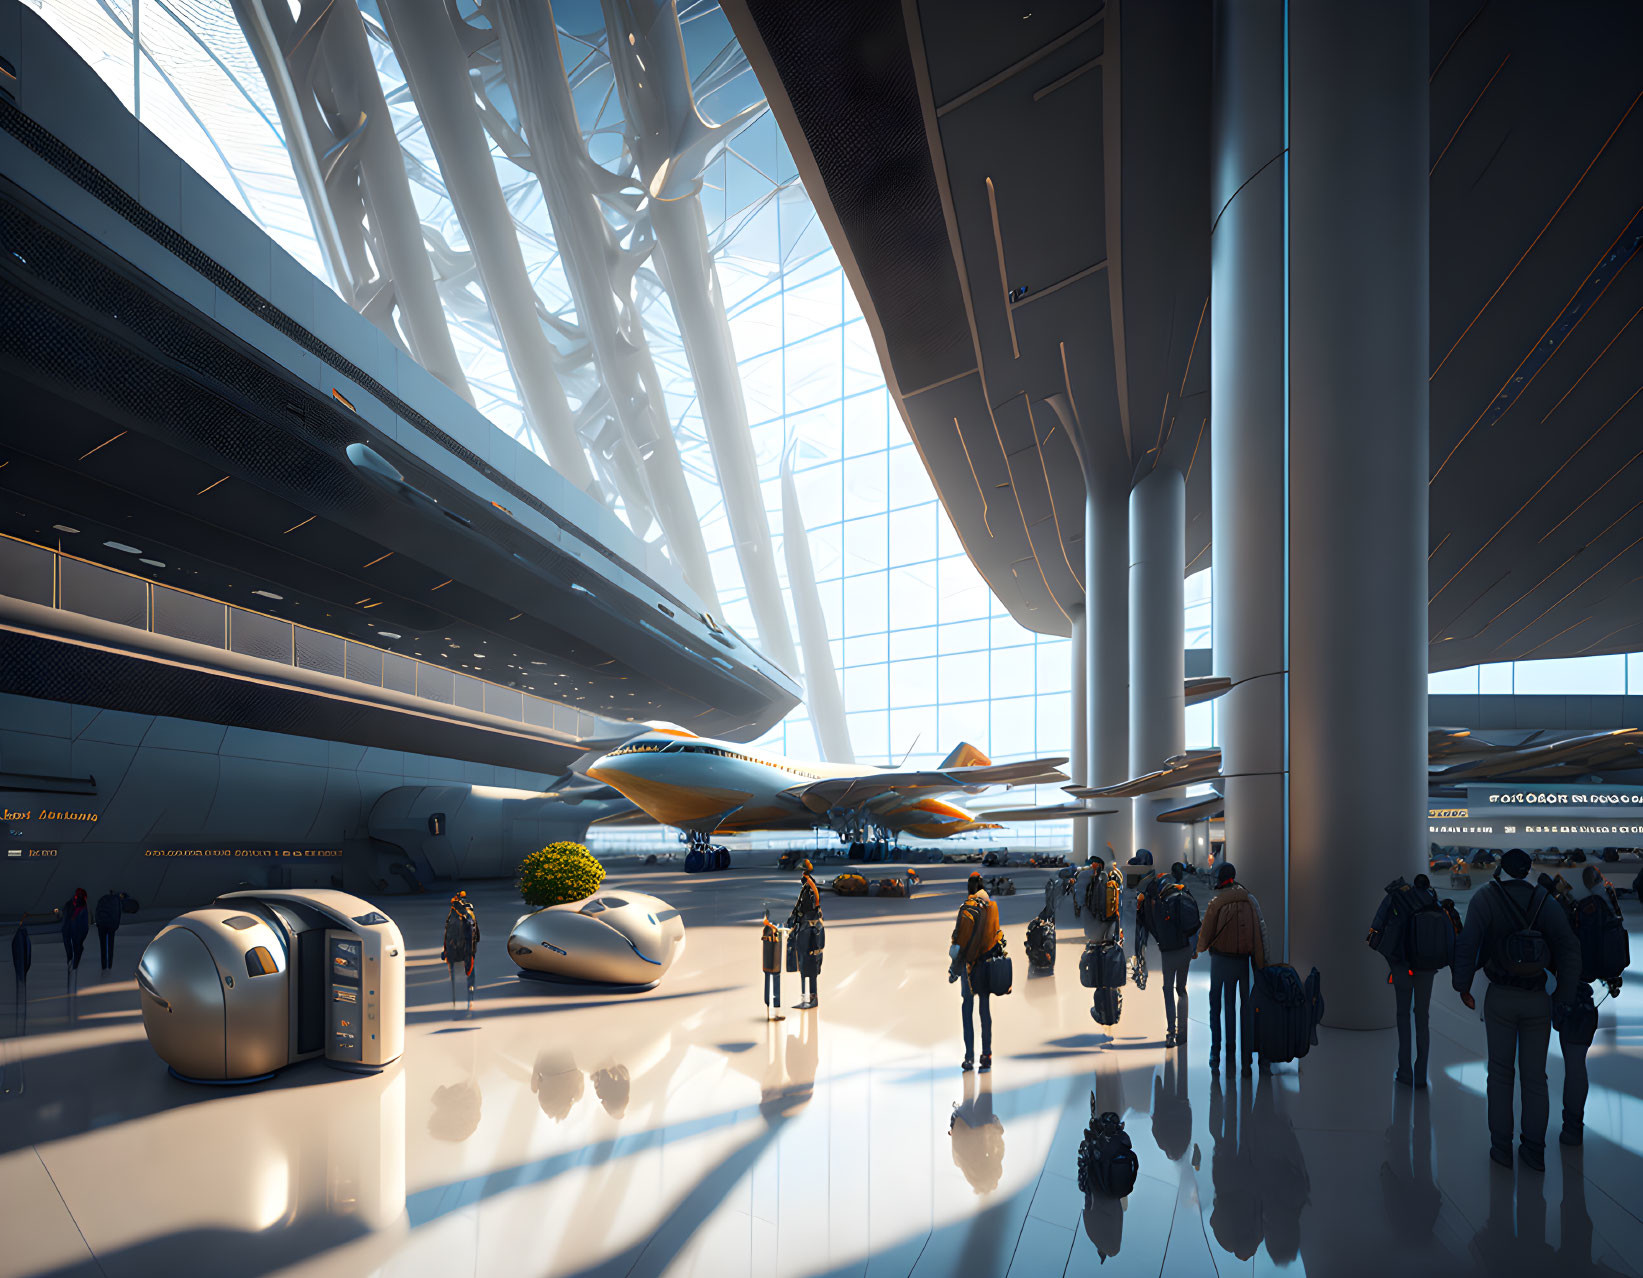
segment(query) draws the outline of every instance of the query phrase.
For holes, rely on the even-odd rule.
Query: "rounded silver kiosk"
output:
[[[625,890],[603,891],[585,900],[548,907],[520,917],[507,941],[508,952],[521,969],[519,976],[546,981],[627,990],[647,989],[657,984],[684,950],[685,932],[680,912],[658,898]]]
[[[342,1068],[374,1073],[399,1057],[404,1043],[405,979],[404,945],[398,926],[363,899],[325,888],[231,892],[172,921],[148,945],[136,969],[143,1019],[150,1044],[176,1077],[193,1082],[232,1083],[259,1081],[287,1065],[319,1056]]]

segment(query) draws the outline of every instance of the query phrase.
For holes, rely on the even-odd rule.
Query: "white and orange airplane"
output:
[[[692,852],[709,853],[713,834],[829,828],[847,842],[892,841],[901,834],[930,840],[998,826],[986,812],[972,813],[936,796],[958,792],[976,794],[990,787],[1065,783],[1067,776],[1058,769],[1066,758],[1047,758],[995,765],[975,746],[961,742],[937,768],[916,770],[792,760],[737,743],[699,737],[677,728],[651,728],[609,752],[579,760],[575,770],[590,780],[612,788],[656,822],[681,829]],[[1073,814],[1063,807],[1010,810],[1009,820],[1064,819]]]

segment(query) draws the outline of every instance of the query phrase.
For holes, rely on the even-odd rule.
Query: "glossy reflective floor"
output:
[[[1414,1094],[1392,1084],[1393,1034],[1327,1032],[1302,1067],[1265,1080],[1212,1080],[1207,1070],[1206,971],[1192,971],[1189,1047],[1165,1053],[1159,986],[1126,991],[1123,1020],[1110,1039],[1092,1020],[1075,971],[1082,936],[1064,913],[1057,975],[1024,980],[1021,929],[1041,902],[1042,871],[1012,871],[1021,893],[1000,903],[1018,966],[1017,992],[996,1004],[994,1073],[962,1076],[957,990],[945,982],[947,936],[966,867],[930,867],[914,901],[830,898],[821,1009],[767,1023],[760,999],[757,922],[765,898],[784,916],[795,880],[772,871],[611,875],[681,906],[690,930],[686,954],[657,990],[620,996],[566,993],[516,979],[502,944],[520,907],[504,889],[478,890],[485,936],[472,1014],[455,1011],[437,945],[444,897],[381,901],[404,929],[412,960],[407,1052],[380,1077],[352,1078],[310,1062],[259,1088],[208,1089],[171,1080],[144,1040],[131,972],[156,923],[121,930],[116,970],[101,980],[93,949],[70,1003],[54,932],[38,936],[25,1033],[0,1040],[0,1274],[1031,1275],[1092,1273],[1108,1259],[1120,1274],[1640,1274],[1643,1261],[1643,988],[1603,1006],[1583,1150],[1549,1149],[1545,1175],[1498,1170],[1486,1159],[1481,1026],[1441,985],[1434,999],[1433,1087]],[[1141,1180],[1127,1201],[1086,1204],[1076,1185],[1076,1154],[1094,1093],[1099,1108],[1122,1112],[1141,1159]],[[1552,1051],[1554,1126],[1562,1067]]]

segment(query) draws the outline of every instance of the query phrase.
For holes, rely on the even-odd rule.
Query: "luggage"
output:
[[[1013,986],[1013,962],[1006,953],[996,952],[976,963],[972,980],[972,989],[977,993],[997,997],[1011,993]]]
[[[1184,886],[1169,884],[1162,889],[1155,904],[1153,929],[1161,951],[1173,951],[1191,944],[1200,927],[1201,917],[1196,900]]]
[[[1305,1057],[1312,1043],[1313,1015],[1302,981],[1293,967],[1285,964],[1271,964],[1255,971],[1251,993],[1251,1042],[1264,1064],[1282,1063]]]
[[[1550,947],[1538,925],[1538,916],[1550,896],[1547,890],[1538,886],[1534,889],[1527,910],[1519,905],[1515,896],[1497,881],[1496,888],[1506,907],[1509,917],[1516,921],[1517,927],[1499,943],[1497,961],[1507,974],[1520,981],[1533,981],[1544,976],[1550,965]]]
[[[1096,989],[1091,1010],[1092,1019],[1104,1026],[1116,1025],[1121,1017],[1122,1007],[1122,991],[1114,988]]]
[[[1080,961],[1080,981],[1086,988],[1109,989],[1122,989],[1126,982],[1125,965],[1122,947],[1117,941],[1107,941],[1088,943]]]
[[[1095,1095],[1091,1094],[1091,1119],[1078,1150],[1078,1185],[1086,1195],[1099,1193],[1116,1198],[1125,1198],[1133,1189],[1138,1175],[1139,1163],[1131,1141],[1118,1114],[1114,1112],[1097,1113]]]
[[[782,971],[782,947],[780,930],[766,920],[763,927],[762,938],[762,971],[767,974],[776,974]]]
[[[855,873],[841,873],[835,877],[829,885],[837,894],[844,896],[867,896],[869,891],[868,882],[863,875]]]
[[[1325,1013],[1325,1003],[1321,991],[1321,975],[1315,966],[1310,972],[1304,984],[1304,994],[1311,1022],[1310,1037],[1310,1045],[1318,1045],[1318,1028]]]
[[[444,927],[442,958],[447,963],[465,963],[473,956],[472,923],[464,912],[453,907],[447,915]]]
[[[1120,913],[1120,895],[1122,888],[1122,878],[1116,867],[1102,871],[1101,876],[1091,875],[1085,884],[1084,907],[1100,920],[1109,921],[1118,918]]]
[[[1235,957],[1254,957],[1256,950],[1256,941],[1260,933],[1260,925],[1254,904],[1246,895],[1226,902],[1219,911],[1214,934],[1207,947],[1213,952]]]
[[[1421,908],[1405,921],[1404,957],[1407,967],[1414,972],[1436,971],[1450,966],[1453,960],[1456,935],[1451,919],[1435,901],[1431,905]]]
[[[1029,963],[1034,969],[1042,971],[1053,971],[1055,958],[1056,936],[1055,922],[1047,912],[1037,916],[1028,923],[1025,948]]]
[[[789,928],[787,932],[785,962],[786,972],[795,973],[799,971],[799,963],[797,943],[797,929]]]
[[[1016,894],[1016,889],[1012,879],[1006,876],[993,876],[985,879],[985,887],[990,897],[997,898],[1003,896],[1010,896]]]
[[[879,881],[877,885],[877,895],[884,897],[905,897],[909,895],[906,883],[902,880],[893,878],[886,878]]]
[[[1629,966],[1629,939],[1623,919],[1611,907],[1605,895],[1592,895],[1580,899],[1573,907],[1571,923],[1581,946],[1582,960],[1581,981],[1612,980],[1620,977]]]
[[[1577,992],[1577,997],[1572,1001],[1553,1000],[1551,1016],[1553,1027],[1559,1033],[1560,1039],[1567,1037],[1573,1045],[1589,1047],[1593,1041],[1598,1024],[1598,1012],[1588,985],[1581,984]]]

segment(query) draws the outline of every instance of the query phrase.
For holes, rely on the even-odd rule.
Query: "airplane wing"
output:
[[[1065,803],[1051,806],[1026,808],[982,810],[975,813],[976,820],[1004,823],[1050,820],[1079,819],[1115,813],[1117,809],[1097,809],[1087,808],[1078,803]]]
[[[838,807],[859,807],[880,796],[893,793],[905,796],[957,790],[982,789],[990,786],[1052,784],[1067,781],[1066,775],[1057,769],[1068,760],[1063,757],[1023,761],[1014,763],[950,767],[936,770],[886,771],[851,777],[827,778],[787,790],[784,794],[798,799],[809,811],[821,814]]]
[[[1482,758],[1456,764],[1430,774],[1433,781],[1448,783],[1462,780],[1529,776],[1582,775],[1621,763],[1633,764],[1643,745],[1643,729],[1619,729],[1611,731],[1585,734],[1544,744],[1528,744],[1496,751]]]
[[[1170,788],[1220,779],[1221,751],[1217,748],[1192,751],[1166,760],[1163,768],[1110,786],[1100,787],[1064,786],[1063,790],[1077,798],[1131,798]]]

